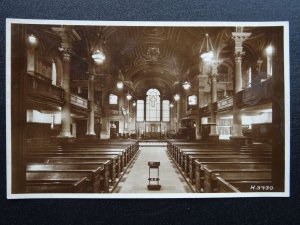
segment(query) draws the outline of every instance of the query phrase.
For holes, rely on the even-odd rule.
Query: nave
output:
[[[166,146],[164,147],[160,146],[158,147],[140,147],[140,151],[130,167],[121,180],[113,193],[188,193],[192,192],[189,186],[168,154]],[[148,166],[148,161],[160,162],[159,175],[161,188],[159,191],[155,190],[149,190],[147,189],[149,173]],[[152,172],[151,173],[156,175],[156,171]]]
[[[128,193],[132,194],[139,193],[216,193],[233,192],[274,191],[274,186],[272,178],[272,145],[264,143],[249,143],[243,146],[232,145],[228,142],[188,142],[174,139],[155,141],[116,140],[112,141],[86,140],[82,139],[66,143],[59,143],[55,140],[28,140],[26,155],[26,193]],[[159,162],[158,170],[152,168],[150,174],[149,162]],[[162,185],[156,190],[150,189],[147,185],[151,183]],[[148,183],[148,178],[159,178],[158,183],[155,179]],[[263,186],[263,190],[256,189]]]
[[[261,191],[251,187],[268,187],[268,191],[284,192],[286,183],[285,120],[283,27],[226,26],[222,27],[208,26],[190,27],[172,26],[162,27],[88,25],[44,24],[11,24],[11,59],[8,74],[11,78],[11,85],[7,92],[10,108],[11,129],[8,133],[11,143],[8,147],[8,182],[12,194],[31,193],[140,193],[147,190],[148,161],[156,160],[161,162],[161,193],[181,193],[190,192],[205,193]],[[167,143],[167,149],[155,146],[153,140]]]

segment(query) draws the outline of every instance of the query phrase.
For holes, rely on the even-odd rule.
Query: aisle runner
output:
[[[182,176],[168,155],[165,147],[140,147],[140,152],[136,159],[128,169],[115,190],[114,193],[188,193],[192,192]],[[150,191],[147,189],[149,172],[148,168],[148,161],[160,161],[160,183],[162,186],[160,191]]]

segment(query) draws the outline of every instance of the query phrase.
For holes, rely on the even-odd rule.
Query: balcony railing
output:
[[[239,104],[244,105],[254,105],[259,102],[265,100],[270,99],[272,95],[272,79],[268,79],[260,83],[257,83],[256,85],[242,91],[241,94],[241,102],[239,102]]]
[[[63,89],[59,87],[52,85],[51,80],[47,79],[48,78],[41,79],[40,77],[29,74],[27,74],[27,90],[28,94],[39,97],[44,97],[56,100],[60,102],[64,101],[63,100]]]
[[[232,75],[228,74],[218,74],[217,78],[217,82],[228,83],[232,82]]]
[[[71,94],[71,104],[79,107],[87,109],[88,107],[88,103],[87,99],[84,98],[80,96],[73,94]]]
[[[217,105],[218,103],[218,111],[220,111],[228,109],[232,107],[233,105],[233,96],[228,96],[230,97],[227,97],[219,101],[218,101]]]

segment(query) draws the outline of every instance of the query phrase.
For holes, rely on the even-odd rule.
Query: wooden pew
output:
[[[195,164],[195,160],[202,156],[203,155],[210,155],[214,156],[219,155],[226,155],[229,157],[234,157],[238,155],[242,157],[244,156],[246,158],[259,158],[270,157],[271,160],[271,155],[267,153],[267,154],[262,153],[260,154],[255,153],[248,152],[250,153],[238,153],[238,154],[235,152],[218,152],[208,153],[204,152],[202,153],[195,153],[187,154],[184,166],[184,171],[189,177],[193,182],[194,180],[195,175],[194,172]]]
[[[237,157],[233,158],[227,157],[219,158],[221,157],[202,157],[204,158],[196,159],[195,162],[195,171],[194,169],[195,177],[195,183],[196,191],[199,192],[203,192],[204,180],[204,171],[202,165],[206,165],[212,163],[226,163],[230,164],[239,163],[266,163],[270,164],[271,162],[271,158],[267,157],[259,158],[255,157],[251,158],[245,158]]]
[[[100,170],[93,170],[95,171],[87,170],[88,171],[80,170],[56,171],[55,171],[33,170],[31,171],[26,171],[26,181],[41,180],[47,181],[60,180],[78,180],[78,181],[85,177],[87,178],[88,192],[91,193],[95,192],[99,192],[100,184]]]
[[[80,163],[78,164],[87,163],[85,164],[92,163],[101,165],[108,161],[110,162],[107,164],[109,168],[109,174],[110,184],[113,185],[116,181],[116,172],[115,174],[116,168],[115,157],[110,156],[98,157],[88,157],[84,156],[80,157],[49,157],[33,156],[31,157],[27,157],[27,163],[31,163],[56,164],[75,164]]]
[[[80,151],[67,151],[57,152],[53,151],[41,152],[28,153],[27,155],[28,157],[37,156],[51,157],[53,156],[57,157],[59,156],[68,157],[91,156],[99,157],[106,156],[116,156],[116,169],[115,173],[118,178],[120,174],[124,167],[124,158],[121,152],[117,151],[94,151],[82,150]]]
[[[30,153],[26,155],[29,158],[37,157],[38,158],[49,158],[53,157],[60,158],[77,158],[91,158],[106,159],[110,159],[112,162],[112,170],[113,168],[112,174],[114,179],[119,177],[121,171],[120,162],[120,155],[115,153],[99,153],[95,154],[81,153],[76,154],[72,153],[68,154],[70,153],[36,153],[38,154],[32,153]]]
[[[29,193],[88,193],[88,179],[85,177],[81,179],[80,180],[76,179],[75,180],[69,179],[60,180],[56,179],[51,180],[47,179],[26,180],[26,192]]]
[[[199,149],[195,149],[190,148],[186,149],[181,149],[177,152],[177,156],[176,158],[179,164],[182,163],[184,163],[184,157],[188,154],[195,154],[198,152],[208,152],[206,153],[213,152],[211,153],[219,152],[223,152],[227,154],[227,153],[229,154],[233,152],[234,153],[239,153],[243,154],[248,153],[255,153],[259,155],[263,154],[267,154],[271,155],[273,153],[269,150],[259,150],[253,149],[237,150],[233,148],[228,148],[224,150],[223,148],[209,149],[205,148]]]
[[[205,167],[204,170],[204,192],[216,192],[218,191],[217,184],[217,179],[216,179],[218,176],[222,178],[226,181],[235,180],[245,180],[249,181],[253,180],[254,181],[263,180],[263,181],[272,179],[272,174],[271,169],[209,169]]]
[[[99,189],[97,190],[92,190],[95,192],[108,192],[107,181],[108,183],[108,178],[106,172],[104,168],[104,165],[90,164],[41,164],[35,163],[37,164],[27,164],[26,169],[27,172],[36,171],[45,171],[62,172],[75,171],[73,170],[80,171],[89,171],[93,172],[98,171],[101,173],[97,174],[95,172],[96,177],[92,178],[97,182],[97,187],[99,181]]]
[[[111,161],[106,159],[104,160],[96,160],[84,161],[76,159],[68,159],[62,158],[64,159],[51,159],[46,162],[46,164],[44,160],[43,161],[35,159],[31,161],[31,163],[26,164],[29,165],[39,164],[48,165],[75,165],[86,166],[84,165],[97,166],[103,166],[104,170],[103,171],[104,178],[104,182],[100,182],[100,189],[107,193],[109,192],[109,186],[113,184],[112,179],[111,170],[111,165],[112,165]]]
[[[270,162],[252,162],[248,161],[250,162],[219,162],[201,163],[200,172],[200,189],[201,191],[203,187],[204,189],[204,182],[201,181],[205,180],[205,169],[211,170],[212,171],[219,170],[223,170],[231,169],[236,170],[243,169],[272,169],[272,163]]]

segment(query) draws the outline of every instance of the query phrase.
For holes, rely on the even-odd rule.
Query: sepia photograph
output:
[[[162,22],[43,20],[6,19],[6,127],[7,199],[36,198],[193,198],[238,197],[290,197],[290,155],[289,22]]]

